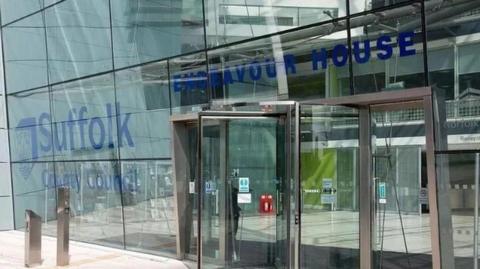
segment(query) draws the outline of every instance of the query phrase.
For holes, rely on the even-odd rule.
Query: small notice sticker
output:
[[[239,193],[238,195],[237,202],[240,204],[250,204],[252,201],[251,197],[251,193]]]
[[[189,192],[190,194],[194,194],[195,192],[195,182],[190,182],[189,185]]]

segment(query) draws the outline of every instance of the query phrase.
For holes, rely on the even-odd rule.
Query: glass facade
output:
[[[455,268],[469,267],[478,256],[474,249],[478,210],[477,198],[480,143],[479,128],[480,104],[480,2],[476,0],[449,1],[435,0],[317,0],[313,1],[115,0],[0,0],[3,82],[0,97],[0,139],[6,146],[0,148],[0,227],[23,229],[25,209],[32,209],[44,219],[44,233],[54,235],[56,227],[56,189],[63,186],[71,188],[71,239],[161,255],[178,255],[178,249],[188,244],[187,257],[202,247],[205,261],[216,260],[222,255],[220,233],[217,228],[221,214],[213,209],[218,197],[211,195],[198,203],[197,196],[185,194],[187,220],[193,228],[183,227],[175,175],[174,137],[171,120],[204,111],[256,102],[303,101],[431,87],[434,94],[438,208],[442,262]],[[303,164],[298,189],[303,217],[300,256],[302,268],[315,268],[318,262],[308,258],[320,248],[324,253],[323,265],[338,268],[360,267],[360,215],[358,111],[331,109],[338,114],[325,116],[325,111],[313,106],[301,111],[300,159]],[[386,189],[386,203],[374,202],[375,237],[372,244],[375,267],[393,268],[396,257],[407,257],[409,265],[419,268],[431,267],[432,244],[429,203],[419,194],[427,189],[425,111],[415,108],[372,111],[374,178]],[[286,178],[278,153],[289,150],[277,148],[291,134],[278,132],[283,120],[274,119],[251,122],[240,119],[212,120],[199,132],[195,121],[189,125],[189,167],[184,184],[193,183],[198,176],[208,177],[231,195],[234,191],[221,181],[221,137],[228,140],[228,169],[240,169],[242,176],[251,179],[253,203],[239,207],[245,217],[246,238],[266,237],[258,249],[269,257],[264,262],[280,267],[289,263],[284,256],[290,214],[259,218],[259,199],[266,193],[273,193],[274,199],[294,194],[286,192],[280,177]],[[264,221],[264,230],[256,231],[255,218]],[[258,258],[239,257],[239,262],[251,262]],[[325,189],[336,192],[335,196],[322,196]],[[318,221],[327,233],[316,233]],[[208,209],[199,219],[196,215],[203,207]],[[197,245],[198,233],[202,233],[203,245]],[[180,233],[189,232],[188,239],[180,239]],[[418,232],[398,235],[397,230]],[[199,175],[199,164],[208,174]],[[226,255],[237,255],[232,246]],[[197,220],[207,223],[199,230]],[[228,202],[218,207],[227,211]],[[197,146],[198,136],[206,138]],[[204,158],[204,164],[196,163],[198,158]],[[196,153],[203,146],[209,151]],[[224,123],[227,134],[221,134]]]

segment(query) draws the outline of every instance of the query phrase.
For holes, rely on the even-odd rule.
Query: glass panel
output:
[[[210,86],[212,90],[212,97],[219,102],[249,102],[262,100],[283,99],[296,99],[320,98],[350,95],[350,81],[348,67],[347,31],[345,29],[346,21],[340,21],[335,23],[326,22],[318,26],[261,39],[246,43],[225,47],[207,52],[210,68]]]
[[[353,14],[369,10],[382,8],[401,3],[411,1],[409,0],[368,0],[370,1],[364,0],[349,0],[350,8],[350,14],[354,15]]]
[[[480,11],[480,1],[468,0],[461,2],[449,2],[439,8],[426,4],[427,41],[430,78],[430,84],[434,90],[438,109],[437,119],[438,121],[437,150],[480,149],[478,141],[479,123],[477,119],[480,114],[480,100],[479,96],[480,82],[480,60],[478,53],[480,46],[478,37],[480,30],[480,20],[478,15]],[[444,200],[440,200],[439,208],[448,214],[448,204],[441,205]],[[449,215],[440,218],[450,218]]]
[[[43,6],[43,0],[18,0],[14,1],[8,0],[1,0],[0,3],[2,26],[13,21],[21,18],[40,10]]]
[[[429,76],[435,95],[436,119],[436,151],[454,150],[456,154],[437,154],[436,161],[438,189],[437,187],[442,262],[442,266],[450,268],[473,268],[474,222],[474,211],[472,203],[474,192],[471,187],[474,181],[474,156],[466,152],[480,149],[480,123],[477,119],[480,115],[480,100],[479,96],[480,82],[480,69],[478,53],[479,43],[480,20],[478,15],[480,10],[480,2],[475,0],[469,0],[460,2],[449,2],[439,8],[426,3],[426,18],[429,55],[428,54],[430,73],[435,62],[443,60],[447,57],[446,53],[440,54],[439,52],[450,50],[453,58],[453,87],[437,87],[445,82],[445,76]]]
[[[116,115],[114,89],[113,86],[113,77],[111,73],[107,75],[100,76],[59,85],[52,87],[53,133],[54,134],[53,143],[55,146],[55,156],[57,160],[102,159],[113,159],[117,158],[117,147],[133,147],[134,145],[130,131],[129,113],[124,114],[120,107],[117,107],[119,114],[118,118]],[[119,125],[118,131],[120,139],[117,144],[117,122]]]
[[[4,95],[0,95],[0,98],[1,96],[2,100],[0,100],[0,129],[7,129],[7,120],[6,115],[7,117],[6,110],[6,102],[7,102],[5,98],[4,99]]]
[[[50,112],[49,93],[47,88],[15,93],[7,96],[8,104],[8,112],[10,128],[10,145],[11,161],[39,161],[52,160],[53,153],[52,144],[51,114]]]
[[[130,142],[127,138],[124,132],[123,143],[120,153],[122,159],[145,158],[165,158],[170,157],[170,152],[171,148],[170,141],[171,132],[169,119],[170,115],[170,103],[168,79],[167,66],[167,62],[162,62],[117,72],[115,76],[120,123],[124,122],[128,128],[128,133],[130,137]]]
[[[12,197],[10,196],[1,196],[0,199],[0,203],[5,206],[0,207],[0,216],[2,216],[2,218],[0,218],[0,228],[3,230],[12,230],[13,228],[13,220],[14,218],[13,209],[11,205],[12,203]]]
[[[202,150],[201,154],[202,166],[202,265],[206,268],[230,268],[243,267],[268,268],[285,266],[286,252],[286,215],[283,210],[285,181],[285,150],[283,146],[285,139],[285,121],[280,118],[229,118],[219,119],[202,117]]]
[[[301,110],[301,143],[300,147],[301,177],[301,251],[300,256],[302,268],[359,268],[360,264],[359,241],[359,190],[358,163],[358,113],[355,109],[349,108],[318,105],[302,105]]]
[[[450,220],[452,226],[453,246],[454,268],[474,268],[474,257],[479,257],[474,253],[475,235],[478,231],[478,226],[475,230],[475,213],[476,207],[475,199],[479,200],[476,196],[476,189],[479,187],[477,182],[476,173],[480,168],[476,162],[476,153],[461,153],[455,154],[451,154],[441,154],[436,157],[446,161],[448,173],[443,173],[444,177],[440,178],[441,184],[447,186],[447,194],[445,197],[449,202],[451,210],[451,216]],[[441,230],[445,227],[445,223],[442,223]]]
[[[210,73],[210,86],[215,99],[219,101],[226,101],[229,103],[268,100],[276,99],[278,95],[289,92],[286,77],[287,74],[295,73],[295,63],[291,63],[290,67],[280,68],[284,66],[286,61],[282,55],[281,45],[277,44],[279,48],[277,58],[273,53],[274,44],[261,44],[261,41],[244,45],[239,45],[232,48],[213,51],[208,52]],[[231,52],[249,49],[248,52],[240,53],[233,53]],[[294,55],[289,55],[291,62],[295,62]],[[254,49],[250,49],[254,45],[259,45]],[[268,42],[273,40],[261,40]]]
[[[179,57],[169,60],[169,69],[170,89],[172,113],[177,113],[181,114],[186,113],[190,113],[203,110],[201,108],[206,106],[209,100],[209,94],[207,82],[207,71],[205,57],[206,57],[205,52],[191,55]]]
[[[44,6],[47,7],[63,1],[65,0],[43,0],[44,2]]]
[[[37,162],[26,162],[24,163],[11,163],[14,195],[14,209],[16,229],[23,229],[25,226],[25,210],[28,209],[32,210],[37,214],[41,216],[44,223],[42,226],[43,233],[54,236],[56,227],[55,218],[56,220],[56,195],[54,171],[54,164],[50,162],[35,163]]]
[[[207,26],[206,30],[208,47],[212,47],[281,31],[314,23],[331,20],[335,18],[346,16],[346,0],[315,2],[293,2],[289,3],[285,2],[264,2],[250,3],[230,0],[224,1],[220,4],[213,0],[206,0],[205,7]]]
[[[112,6],[112,20],[114,47],[115,67],[119,68],[132,65],[204,49],[203,13],[201,3],[191,0],[172,1],[164,0],[140,0],[136,1],[110,1]]]
[[[227,265],[232,259],[232,253],[228,259],[224,249],[220,255],[220,236],[225,245],[226,233],[226,227],[231,226],[229,219],[222,221],[222,231],[220,231],[220,201],[225,200],[228,196],[225,191],[225,168],[222,168],[221,160],[225,158],[225,152],[220,152],[221,150],[225,151],[224,147],[225,141],[225,130],[220,135],[220,121],[209,119],[202,119],[201,124],[201,185],[201,230],[202,266],[206,267],[211,263],[218,263],[219,268]],[[226,202],[222,202],[222,216],[225,216],[225,212]]]
[[[10,197],[11,195],[11,179],[10,174],[11,176],[10,169],[10,164],[6,162],[0,162],[0,177],[1,175],[0,184],[0,197]],[[9,220],[5,220],[3,221],[13,222],[13,219],[7,219]],[[8,207],[3,209],[9,211]],[[4,133],[3,129],[1,132]]]
[[[45,33],[45,26],[42,13],[38,13],[29,17],[3,28],[3,38],[5,61],[5,68],[6,90],[10,93],[47,85],[47,63]]]
[[[174,188],[172,178],[172,167],[170,161],[121,161],[121,168],[122,182],[124,182],[125,188],[122,193],[123,198],[125,225],[125,237],[127,249],[138,250],[155,254],[166,253],[176,254],[176,236],[177,232],[175,211]]]
[[[386,90],[397,90],[425,86],[424,63],[422,50],[423,40],[421,29],[421,18],[420,13],[406,12],[414,8],[411,4],[394,9],[390,10],[389,16],[380,16],[379,13],[373,13],[366,16],[355,17],[351,19],[352,51],[352,56],[355,94],[362,93],[376,92]]]
[[[410,108],[396,111],[374,111],[371,116],[372,124],[372,131],[373,175],[375,190],[375,206],[373,240],[375,268],[432,268],[430,219],[428,201],[426,163],[426,157],[422,156],[425,145],[425,123],[423,109],[419,108]]]
[[[123,224],[122,213],[121,192],[127,193],[131,191],[129,182],[120,178],[118,171],[118,164],[115,162],[59,162],[55,163],[55,177],[57,187],[65,186],[70,188],[70,208],[71,212],[70,227],[70,236],[72,240],[83,241],[103,245],[108,245],[118,247],[123,247]],[[56,221],[52,221],[50,225],[56,228]],[[47,234],[56,235],[54,229]]]
[[[428,51],[428,57],[429,61],[428,65],[429,69],[429,73],[430,85],[435,85],[435,88],[440,90],[445,93],[445,100],[451,100],[455,98],[455,74],[454,69],[455,61],[454,50],[451,46],[450,48],[440,49],[432,49]]]
[[[112,56],[110,34],[110,25],[108,0],[69,0],[58,4],[45,10],[45,15],[47,30],[48,54],[48,58],[50,82],[53,83],[97,73],[112,69]]]

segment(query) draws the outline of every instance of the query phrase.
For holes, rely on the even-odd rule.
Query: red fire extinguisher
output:
[[[273,211],[273,196],[270,194],[262,194],[260,197],[259,208],[259,212],[262,213],[272,213]]]

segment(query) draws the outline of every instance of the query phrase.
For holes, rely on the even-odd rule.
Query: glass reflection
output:
[[[408,11],[415,10],[415,5],[407,5],[394,9],[388,10],[388,16],[381,16],[377,13],[351,18],[351,24],[353,75],[353,83],[355,94],[367,93],[388,90],[399,90],[425,86],[424,65],[422,47],[421,16]]]
[[[202,110],[202,107],[206,107],[206,106],[210,99],[209,90],[209,86],[207,82],[207,71],[205,58],[207,57],[204,52],[187,56],[179,57],[169,60],[169,66],[170,92],[172,113],[177,114],[191,113]]]
[[[49,74],[51,83],[62,81],[110,70],[112,69],[112,58],[110,32],[110,25],[108,0],[67,0],[45,10],[45,20],[47,32]]]
[[[374,111],[371,115],[372,126],[373,182],[375,189],[375,205],[373,239],[374,268],[432,268],[432,255],[430,216],[430,210],[428,202],[426,159],[422,152],[425,143],[425,122],[423,110],[419,107],[394,111]]]
[[[452,249],[454,268],[474,268],[474,259],[478,259],[478,253],[473,252],[476,250],[474,244],[479,241],[474,239],[476,234],[478,237],[478,225],[476,228],[475,214],[478,214],[478,197],[478,192],[476,191],[479,187],[480,156],[479,153],[454,153],[450,154],[442,154],[438,156],[448,164],[445,168],[448,173],[443,173],[444,176],[440,179],[446,187],[445,197],[450,205],[450,211],[451,231],[449,228],[453,240]],[[442,229],[448,229],[447,225],[443,225]]]
[[[118,108],[120,112],[119,118],[128,120],[129,127],[128,128],[134,146],[125,146],[121,147],[120,154],[123,159],[140,158],[161,158],[170,157],[170,128],[166,125],[169,121],[170,113],[170,103],[168,75],[166,62],[161,62],[140,67],[117,72],[115,77],[116,83]]]
[[[366,11],[377,9],[381,9],[392,5],[399,4],[403,2],[407,2],[410,0],[349,0],[350,10],[350,14],[354,15],[354,14]]]
[[[4,25],[33,13],[40,10],[43,6],[43,0],[19,0],[15,1],[5,0],[0,0],[0,6],[2,17],[2,24]]]
[[[201,160],[202,200],[201,204],[202,238],[202,268],[283,268],[286,264],[286,222],[284,194],[285,190],[285,152],[279,142],[285,140],[285,130],[281,119],[273,117],[254,117],[250,118],[234,118],[222,119],[208,118],[202,119]]]
[[[156,0],[139,0],[137,1],[111,1],[113,40],[115,66],[118,68],[190,52],[204,49],[202,4],[191,0],[174,1]]]
[[[57,160],[101,159],[117,159],[117,147],[133,147],[134,143],[131,136],[129,115],[125,114],[121,116],[116,116],[117,111],[123,113],[115,102],[113,83],[113,74],[108,75],[100,76],[59,85],[52,87],[51,99],[53,124],[52,129],[53,139],[52,143],[55,149],[55,156]],[[119,141],[117,137],[117,124],[122,126],[120,130],[122,135]]]
[[[23,163],[12,163],[13,195],[15,204],[14,211],[16,229],[22,229],[25,225],[25,210],[28,209],[32,210],[37,214],[41,216],[44,223],[42,226],[44,234],[55,235],[56,223],[52,223],[56,220],[56,200],[55,179],[53,174],[54,168],[53,162],[45,162],[41,163],[29,162]]]
[[[120,176],[117,162],[57,162],[55,165],[55,180],[56,187],[66,187],[70,189],[70,207],[71,211],[70,228],[70,235],[72,240],[91,242],[102,245],[109,245],[119,247],[123,247],[123,221],[121,195],[132,191],[129,181]],[[56,227],[56,222],[53,221],[47,226],[52,227]],[[53,229],[48,233],[54,233]]]
[[[144,252],[157,253],[165,253],[176,254],[176,244],[177,226],[175,211],[174,188],[172,178],[172,167],[170,161],[121,161],[121,172],[123,180],[127,182],[127,190],[123,192],[126,247],[133,250],[140,250]]]
[[[8,108],[8,112],[10,128],[10,143],[11,161],[17,161],[26,162],[52,160],[53,152],[51,140],[52,140],[49,93],[47,88],[11,94],[6,97],[9,104]]]
[[[47,62],[45,32],[45,25],[42,13],[37,13],[3,28],[3,39],[5,68],[6,90],[10,93],[42,86],[48,85],[47,74]],[[36,45],[32,50],[32,44]],[[28,77],[24,76],[28,73]]]
[[[303,105],[301,109],[301,145],[300,149],[301,167],[301,210],[302,214],[301,227],[301,268],[359,268],[360,264],[359,241],[359,202],[358,147],[358,113],[355,109],[339,107]]]
[[[286,4],[281,4],[277,2],[251,3],[227,0],[220,3],[213,0],[207,0],[205,1],[206,21],[210,22],[206,26],[206,32],[207,46],[212,47],[268,34],[314,23],[331,20],[335,18],[346,16],[346,0],[314,3],[302,2],[297,1]]]

